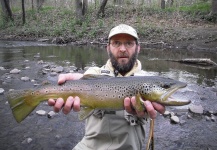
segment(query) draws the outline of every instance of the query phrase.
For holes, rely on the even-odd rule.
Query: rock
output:
[[[213,115],[211,115],[211,121],[215,122],[216,120],[215,116]]]
[[[27,138],[27,143],[31,143],[32,142],[32,138]]]
[[[163,115],[164,116],[170,116],[170,112],[166,110]]]
[[[22,143],[22,144],[26,144],[27,143],[28,144],[32,142],[32,138],[26,138]]]
[[[55,138],[59,139],[63,136],[60,135],[56,135]]]
[[[44,63],[43,60],[41,60],[37,62],[39,63],[37,64],[43,64]]]
[[[38,53],[34,55],[34,58],[40,58],[40,53]]]
[[[42,116],[46,115],[46,111],[42,110],[39,110],[35,112],[37,113],[37,114]]]
[[[29,67],[31,66],[26,66],[25,68],[26,70],[31,68]]]
[[[38,39],[38,42],[48,42],[50,40],[48,39]]]
[[[9,92],[14,91],[14,89],[9,89]]]
[[[175,114],[174,112],[170,112],[171,117],[176,115]]]
[[[0,67],[1,72],[2,71],[7,70],[3,67]]]
[[[16,69],[11,70],[10,73],[13,74],[17,74],[21,72],[21,70],[14,68]]]
[[[69,67],[71,71],[72,69],[75,73],[76,72],[80,69],[75,66],[71,66]]]
[[[192,117],[189,113],[187,116],[188,119],[192,119]]]
[[[35,83],[34,86],[39,86],[41,84]]]
[[[45,64],[44,66],[43,64],[43,68],[49,68],[51,66],[49,64]]]
[[[186,121],[184,120],[180,120],[180,125],[182,125],[186,124]]]
[[[189,109],[192,113],[199,114],[203,114],[204,109],[203,108],[201,105],[191,105],[190,107],[189,105]]]
[[[32,78],[31,82],[34,83],[37,81],[33,79]]]
[[[57,73],[63,72],[64,68],[61,66],[53,68],[50,70]]]
[[[171,117],[171,121],[174,123],[176,123],[176,124],[180,122],[180,121],[178,117],[174,115],[174,116]]]
[[[42,75],[43,73],[44,75],[48,73],[47,71],[43,69],[42,71]]]
[[[205,116],[206,121],[210,121],[212,119],[208,116]]]
[[[57,73],[55,72],[51,72],[50,75],[53,76],[57,76]]]
[[[30,78],[25,76],[26,77],[21,77],[21,80],[24,81],[30,81]]]
[[[54,111],[50,111],[47,115],[48,118],[52,118],[56,113]]]
[[[5,90],[2,88],[0,88],[0,95],[4,93]]]

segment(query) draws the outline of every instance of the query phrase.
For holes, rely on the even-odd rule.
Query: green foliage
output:
[[[201,3],[196,3],[192,5],[181,6],[177,8],[178,7],[174,7],[166,8],[165,11],[174,12],[174,11],[178,11],[194,14],[196,12],[204,13],[208,13],[209,12],[211,8],[211,4],[207,2],[199,2]]]
[[[22,15],[20,7],[13,7],[12,9],[14,16],[14,21],[5,21],[1,16],[0,21],[0,31],[3,31],[8,34],[14,34],[26,36],[46,37],[63,36],[63,37],[72,36],[76,38],[80,38],[93,39],[100,36],[104,36],[106,31],[111,28],[115,25],[122,23],[131,24],[137,28],[141,36],[151,38],[158,34],[163,34],[168,26],[166,22],[169,22],[180,23],[176,20],[184,20],[188,19],[193,20],[195,19],[203,21],[201,18],[201,14],[208,14],[210,10],[211,4],[207,2],[196,3],[192,5],[185,5],[178,7],[168,7],[164,11],[158,6],[156,1],[153,1],[151,8],[144,4],[142,5],[137,5],[133,4],[131,0],[127,0],[123,6],[115,6],[110,0],[108,3],[105,10],[105,18],[96,18],[96,14],[99,7],[99,3],[88,6],[88,13],[83,19],[77,20],[73,9],[64,7],[44,6],[38,11],[30,8],[26,10],[26,24],[22,26]],[[149,16],[155,18],[155,20],[148,20]]]

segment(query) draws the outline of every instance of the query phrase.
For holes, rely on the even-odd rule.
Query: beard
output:
[[[133,67],[137,59],[138,55],[138,49],[136,48],[135,52],[129,59],[128,63],[126,63],[120,64],[118,61],[109,49],[108,53],[112,64],[112,65],[116,71],[117,70],[120,74],[125,74],[130,71]],[[129,56],[125,53],[123,53],[122,52],[121,57],[125,56]]]

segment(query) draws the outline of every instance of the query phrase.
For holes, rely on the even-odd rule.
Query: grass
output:
[[[89,7],[88,13],[82,21],[77,21],[73,10],[65,8],[57,8],[49,6],[44,6],[39,12],[35,10],[26,10],[26,24],[22,25],[22,18],[21,12],[17,8],[13,8],[14,18],[14,22],[10,21],[6,22],[1,16],[0,21],[0,33],[10,35],[16,35],[39,38],[40,37],[59,37],[57,36],[67,37],[72,36],[77,39],[94,39],[97,37],[101,37],[108,34],[105,31],[118,24],[121,23],[131,24],[136,27],[141,35],[146,38],[150,38],[157,37],[157,35],[163,35],[168,29],[177,25],[181,27],[185,27],[186,21],[191,21],[198,18],[197,16],[198,12],[205,14],[208,14],[211,6],[210,3],[198,3],[193,5],[187,6],[175,7],[167,8],[164,10],[155,7],[153,8],[146,8],[145,6],[131,7],[117,7],[113,5],[107,5],[106,10],[105,18],[96,18],[96,14],[97,10],[93,7]],[[204,20],[199,18],[202,23]]]

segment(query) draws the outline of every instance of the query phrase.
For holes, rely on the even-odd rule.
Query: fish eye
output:
[[[166,84],[161,84],[161,87],[167,89],[171,87],[171,84],[169,83],[164,83]]]

